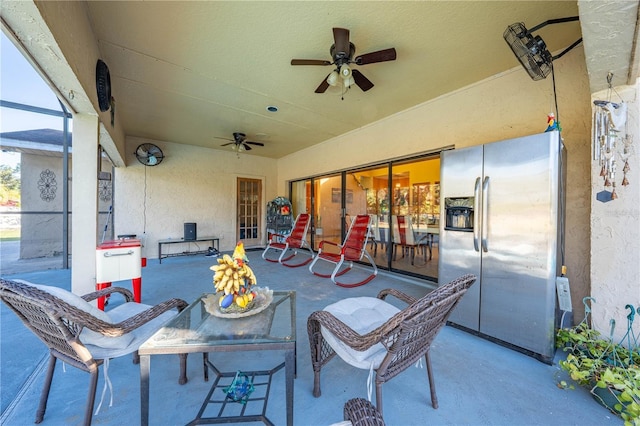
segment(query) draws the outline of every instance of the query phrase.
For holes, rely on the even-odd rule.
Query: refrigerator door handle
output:
[[[481,240],[482,248],[483,252],[488,252],[487,236],[488,234],[488,200],[489,178],[490,177],[486,176],[483,182],[482,189],[482,225]]]
[[[479,216],[476,212],[479,212],[480,196],[480,186],[481,178],[477,177],[475,182],[474,189],[474,210],[476,214],[474,214],[473,235],[474,249],[476,252],[480,252],[479,241],[480,230],[479,227]]]

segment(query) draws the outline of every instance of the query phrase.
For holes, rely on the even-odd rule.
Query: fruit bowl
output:
[[[214,294],[210,294],[202,298],[206,311],[213,316],[225,318],[240,318],[254,315],[261,312],[267,308],[273,299],[273,291],[266,287],[262,288],[254,287],[253,291],[255,291],[256,295],[254,299],[241,309],[236,303],[232,304],[227,308],[222,308],[219,302],[220,298],[226,295],[218,293]]]

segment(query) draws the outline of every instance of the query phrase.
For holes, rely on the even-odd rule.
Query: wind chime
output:
[[[605,189],[611,188],[610,201],[618,198],[616,191],[616,174],[618,159],[623,163],[621,186],[629,185],[627,174],[630,169],[629,161],[632,151],[632,136],[626,132],[627,106],[612,86],[613,73],[608,73],[607,78],[608,87],[607,100],[595,100],[593,141],[594,155],[594,160],[599,162],[600,170],[600,175],[603,179]],[[620,99],[620,103],[611,102],[611,95],[614,91]]]

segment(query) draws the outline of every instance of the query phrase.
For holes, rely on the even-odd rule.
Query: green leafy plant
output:
[[[635,341],[627,347],[619,343],[612,342],[612,338],[604,338],[598,331],[591,328],[585,320],[576,326],[569,328],[559,329],[556,336],[556,345],[567,353],[566,359],[559,361],[560,367],[567,372],[573,381],[582,386],[588,387],[594,398],[622,418],[627,426],[640,426],[640,349]],[[560,387],[571,387],[564,382],[560,382]],[[631,331],[631,321],[628,333]]]

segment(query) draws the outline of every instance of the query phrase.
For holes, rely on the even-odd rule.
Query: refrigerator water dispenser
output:
[[[469,232],[473,231],[474,215],[474,211],[473,207],[474,201],[474,197],[459,197],[457,198],[445,198],[445,209],[446,215],[445,230],[464,231]]]

